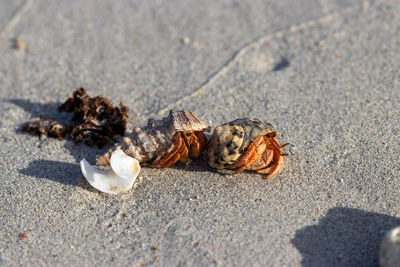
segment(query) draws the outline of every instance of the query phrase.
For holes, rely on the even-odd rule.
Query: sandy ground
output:
[[[378,262],[378,246],[385,232],[400,223],[400,3],[396,1],[305,0],[261,1],[27,1],[0,1],[0,187],[0,266],[72,265],[76,266],[113,265],[122,266],[185,266],[189,265],[226,266],[376,266]],[[249,171],[235,176],[213,170],[202,157],[185,166],[179,164],[165,170],[144,167],[140,175],[143,180],[140,186],[123,195],[109,196],[92,189],[82,177],[78,163],[83,157],[92,162],[105,151],[66,141],[36,137],[20,132],[20,124],[38,116],[68,119],[68,115],[56,113],[56,107],[81,85],[92,95],[103,95],[129,106],[129,127],[143,126],[150,117],[161,118],[172,108],[189,110],[216,125],[240,117],[257,117],[272,123],[280,133],[278,140],[292,144],[285,150],[290,154],[281,173],[269,181]],[[12,46],[12,39],[20,36],[27,46],[19,49]],[[28,236],[20,241],[20,233]]]

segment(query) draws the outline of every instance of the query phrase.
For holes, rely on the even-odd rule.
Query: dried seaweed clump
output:
[[[58,112],[73,112],[72,123],[64,126],[54,120],[48,119],[42,119],[31,121],[24,126],[23,130],[41,135],[47,135],[51,137],[56,137],[61,141],[68,133],[74,142],[78,142],[82,141],[86,144],[90,146],[96,145],[100,148],[112,142],[113,137],[117,135],[123,136],[125,134],[128,108],[121,103],[115,108],[110,100],[102,96],[90,97],[84,88],[78,88],[73,94],[65,103],[58,107]]]
[[[58,140],[63,140],[65,137],[70,131],[70,127],[66,126],[68,127],[63,126],[56,121],[52,119],[47,119],[41,118],[32,121],[24,125],[23,128],[24,131],[36,134],[42,136],[42,135],[46,135],[52,137],[58,138]]]
[[[102,147],[111,142],[113,137],[117,135],[123,136],[125,134],[128,108],[121,103],[115,108],[110,100],[101,96],[98,96],[91,98],[84,88],[78,88],[73,94],[65,103],[58,107],[58,111],[73,112],[73,117],[72,119],[78,123],[73,129],[71,133],[71,138],[76,142],[82,141],[87,145],[92,146],[96,144],[100,147]]]

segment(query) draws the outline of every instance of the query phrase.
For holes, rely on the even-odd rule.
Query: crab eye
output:
[[[186,133],[186,136],[189,137],[191,136],[191,133]]]

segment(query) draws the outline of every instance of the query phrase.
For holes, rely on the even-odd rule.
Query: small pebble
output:
[[[19,240],[23,240],[27,238],[29,236],[25,233],[20,233],[19,236]]]
[[[26,48],[26,44],[25,40],[21,37],[17,37],[12,40],[13,44],[13,48],[21,52],[25,52]]]
[[[192,40],[192,39],[188,37],[184,37],[182,40],[182,42],[183,44],[196,46],[198,45],[198,41],[194,40]]]
[[[382,242],[381,247],[379,261],[381,267],[399,267],[400,265],[400,226],[399,226],[395,228],[394,228],[387,233],[384,238]]]

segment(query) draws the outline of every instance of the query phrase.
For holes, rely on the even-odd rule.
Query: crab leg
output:
[[[173,150],[168,154],[158,160],[154,162],[153,162],[152,166],[154,167],[159,166],[164,164],[176,154],[179,150],[182,145],[183,141],[181,137],[181,135],[177,135],[177,138],[176,138]]]
[[[268,179],[275,175],[275,174],[279,172],[279,171],[283,166],[284,156],[274,147],[276,146],[272,146],[274,151],[273,154],[273,163],[271,166],[257,171],[257,173],[264,174],[269,174],[265,177]]]
[[[187,133],[182,133],[183,139],[184,139],[187,146],[190,151],[189,154],[191,158],[195,158],[199,156],[200,152],[199,153],[200,147],[200,145],[198,140],[197,137],[194,132],[185,132]]]
[[[196,135],[198,140],[201,145],[200,147],[200,151],[206,150],[205,149],[207,145],[207,139],[203,132],[199,131],[196,131],[195,134]]]
[[[252,142],[248,147],[245,153],[241,155],[237,161],[231,166],[232,169],[239,168],[233,173],[235,174],[239,173],[243,171],[258,161],[263,154],[266,148],[266,144],[263,138],[263,136],[260,136],[255,139]]]
[[[188,148],[186,144],[182,144],[183,150],[182,154],[181,152],[180,155],[179,161],[182,163],[186,163],[189,157],[189,152]]]
[[[167,161],[163,167],[163,169],[164,169],[175,163],[180,159],[182,154],[185,153],[185,149],[187,152],[187,147],[185,143],[184,144],[183,142],[178,151],[172,158]]]
[[[197,158],[205,148],[206,146],[207,140],[205,136],[202,132],[198,131],[200,132],[190,132],[182,133],[183,138],[185,141],[190,151],[190,155],[189,153],[190,158]]]
[[[265,162],[264,160],[265,166],[267,166],[271,163],[273,159],[273,154],[275,153],[268,153],[268,149],[266,149],[266,151],[264,153],[265,157],[264,155]]]
[[[267,146],[266,150],[264,151],[262,156],[258,161],[248,168],[246,169],[249,170],[254,170],[256,171],[264,168],[269,165],[272,162],[273,158],[273,154],[274,154],[272,149],[271,146]]]

